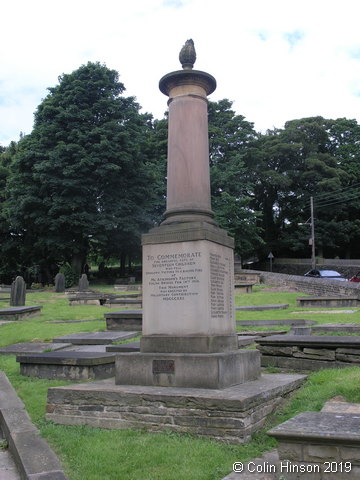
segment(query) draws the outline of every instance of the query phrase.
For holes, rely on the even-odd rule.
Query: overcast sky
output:
[[[60,0],[2,0],[1,4],[0,49],[0,144],[7,146],[11,140],[18,140],[20,132],[30,133],[33,125],[33,112],[47,93],[47,88],[57,85],[59,75],[71,72],[89,61],[99,61],[118,71],[126,88],[125,95],[136,97],[144,112],[152,113],[155,118],[162,118],[167,107],[166,98],[158,89],[158,82],[163,75],[181,68],[178,58],[179,51],[187,39],[193,38],[198,58],[194,68],[208,72],[216,78],[218,87],[209,99],[216,101],[226,97],[234,102],[233,107],[260,131],[275,127],[281,128],[287,120],[317,115],[327,118],[356,118],[360,124],[360,0]]]

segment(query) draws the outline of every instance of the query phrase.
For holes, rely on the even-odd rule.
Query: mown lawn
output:
[[[14,355],[0,355],[0,368],[4,371],[24,402],[33,421],[61,458],[67,474],[73,480],[170,480],[220,480],[231,471],[233,462],[251,459],[274,447],[277,442],[266,435],[266,431],[272,426],[303,411],[320,410],[325,401],[337,395],[342,395],[347,401],[360,402],[360,369],[356,367],[338,370],[325,370],[311,374],[306,383],[271,420],[266,428],[256,434],[251,442],[245,445],[229,445],[188,435],[180,435],[169,432],[154,434],[132,430],[103,430],[82,426],[60,426],[44,420],[47,391],[50,386],[65,385],[65,382],[34,379],[21,376]],[[43,306],[41,316],[0,326],[0,346],[27,341],[48,341],[55,336],[78,332],[105,330],[104,313],[110,310],[105,307],[89,306],[69,306],[67,300],[63,295],[46,291],[27,295],[27,305],[39,304]],[[314,318],[322,323],[337,322],[358,323],[360,313],[335,315],[327,314],[295,314],[297,293],[268,292],[262,287],[255,287],[253,294],[236,295],[236,305],[289,303],[288,310],[257,312],[237,312],[237,319]],[[70,320],[89,319],[90,322],[61,324],[49,323],[55,320]]]

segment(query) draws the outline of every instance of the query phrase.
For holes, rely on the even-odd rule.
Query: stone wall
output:
[[[344,296],[351,295],[360,295],[360,283],[339,281],[339,280],[322,279],[293,275],[261,271],[257,271],[260,275],[261,283],[265,283],[271,285],[290,288],[297,290],[297,291],[319,296],[336,295],[340,295]],[[253,272],[253,270],[243,270],[243,272]]]
[[[294,275],[302,275],[312,269],[311,259],[291,258],[274,258],[272,262],[272,272],[283,273]],[[322,269],[335,270],[339,272],[347,278],[349,278],[356,274],[360,269],[360,260],[356,259],[331,259],[317,258],[316,264],[318,268]],[[267,261],[258,262],[251,265],[252,269],[263,271],[270,271],[270,263],[268,259]]]

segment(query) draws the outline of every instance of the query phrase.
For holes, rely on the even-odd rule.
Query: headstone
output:
[[[59,272],[59,273],[56,274],[55,279],[55,292],[56,292],[60,293],[65,291],[65,278],[64,274]]]
[[[79,291],[87,291],[89,288],[89,282],[86,274],[84,272],[81,277],[79,281],[79,285],[78,287]]]
[[[11,286],[10,303],[11,306],[25,306],[26,286],[24,279],[20,276],[17,276]]]

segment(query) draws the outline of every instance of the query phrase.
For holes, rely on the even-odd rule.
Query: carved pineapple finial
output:
[[[195,53],[194,43],[192,39],[188,39],[185,43],[180,52],[179,57],[180,62],[182,65],[183,69],[192,69],[194,64],[196,60],[196,51]]]

